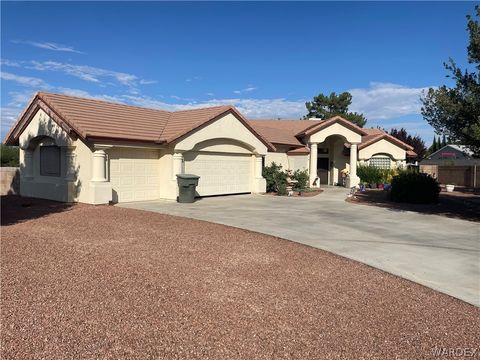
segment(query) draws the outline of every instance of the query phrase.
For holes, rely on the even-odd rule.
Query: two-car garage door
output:
[[[153,200],[160,198],[160,173],[159,154],[158,150],[121,148],[108,150],[109,162],[109,175],[112,186],[113,194],[112,198],[113,202],[123,202]],[[219,195],[251,192],[252,170],[251,154],[199,152],[190,151],[184,154],[184,173],[199,175],[200,179],[197,191],[199,196]]]
[[[159,198],[160,178],[159,154],[158,150],[148,149],[132,149],[125,148],[121,149],[113,149],[108,152],[110,163],[109,175],[112,186],[113,194],[112,198],[113,202],[122,202],[137,201],[154,200]]]
[[[251,180],[252,166],[251,155],[247,154],[223,153],[219,153],[197,152],[191,151],[184,154],[185,166],[185,173],[199,175],[200,179],[197,188],[198,196],[221,195],[225,194],[246,193],[251,192]]]

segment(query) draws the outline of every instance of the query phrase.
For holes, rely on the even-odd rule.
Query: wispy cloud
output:
[[[304,100],[289,100],[280,98],[274,99],[242,99],[238,98],[216,99],[207,100],[207,101],[181,103],[169,103],[152,98],[143,96],[135,96],[125,95],[121,97],[125,102],[140,106],[167,110],[171,111],[192,109],[205,107],[225,105],[233,105],[238,108],[240,112],[248,118],[288,118],[299,119],[305,112]]]
[[[240,90],[234,90],[233,93],[238,94],[246,93],[251,92],[257,89],[258,88],[251,85],[249,85],[245,88]]]
[[[21,63],[16,61],[13,61],[5,59],[1,59],[0,61],[0,65],[4,66],[15,67],[21,67]]]
[[[186,82],[198,81],[202,79],[203,78],[199,76],[196,76],[192,77],[185,79]]]
[[[78,65],[53,61],[47,61],[41,62],[35,61],[31,61],[25,68],[41,71],[49,71],[60,72],[90,82],[96,83],[100,85],[111,84],[112,79],[116,83],[129,87],[134,91],[139,85],[150,84],[154,83],[156,81],[142,79],[132,74],[85,65]]]
[[[424,90],[428,90],[428,87],[409,87],[391,83],[371,82],[369,88],[358,88],[347,90],[352,94],[353,100],[350,110],[362,113],[370,120],[389,119],[399,117],[405,115],[420,114],[421,105],[420,96]]]
[[[39,48],[55,51],[62,52],[68,52],[73,53],[84,54],[84,53],[75,49],[71,46],[64,45],[52,42],[40,42],[28,40],[12,40],[12,43],[19,44],[24,44],[32,46]]]
[[[36,88],[49,89],[52,87],[43,80],[39,78],[26,76],[21,76],[7,72],[2,71],[0,74],[0,78],[5,81],[11,81],[15,82],[20,85],[25,86],[33,87]]]

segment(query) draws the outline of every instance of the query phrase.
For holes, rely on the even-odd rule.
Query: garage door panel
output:
[[[240,154],[229,154],[190,152],[185,154],[185,172],[198,175],[200,176],[199,184],[197,188],[197,193],[202,196],[251,192],[251,178],[252,164],[250,155]]]
[[[114,149],[109,151],[110,163],[110,183],[111,181],[114,197],[114,201],[121,202],[154,200],[159,198],[160,175],[160,170],[158,160],[158,151],[147,149]]]

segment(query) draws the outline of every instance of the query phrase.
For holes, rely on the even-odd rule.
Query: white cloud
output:
[[[251,85],[249,85],[245,88],[240,90],[234,90],[233,93],[237,94],[241,94],[244,93],[251,92],[257,89],[257,88]]]
[[[21,76],[7,72],[2,71],[0,74],[0,78],[5,81],[13,81],[20,85],[38,88],[46,89],[50,89],[52,87],[49,85],[43,80],[35,77]]]
[[[77,65],[52,61],[47,61],[41,62],[35,61],[31,61],[29,65],[25,67],[39,71],[52,71],[61,72],[81,79],[90,82],[96,83],[100,85],[111,84],[111,80],[122,85],[130,87],[133,92],[139,92],[136,88],[139,85],[154,83],[156,81],[141,79],[135,75],[127,73],[94,67],[86,65]]]
[[[67,52],[83,54],[83,52],[77,50],[70,46],[68,46],[52,42],[40,42],[28,40],[12,40],[12,43],[19,44],[24,44],[32,46],[39,48],[62,52]]]
[[[206,107],[225,105],[234,105],[242,114],[248,118],[290,118],[297,119],[302,117],[305,112],[304,100],[288,100],[280,98],[276,99],[241,99],[237,98],[219,99],[215,99],[199,102],[190,102],[182,104],[176,103],[169,103],[151,98],[142,96],[136,96],[124,95],[123,98],[129,103],[140,106],[171,111],[184,110]]]
[[[185,81],[187,82],[198,81],[202,79],[200,76],[193,76],[195,77],[187,78]]]
[[[21,67],[21,63],[16,61],[13,61],[5,59],[1,59],[0,62],[0,63],[2,66],[17,67]]]
[[[350,110],[362,113],[370,120],[387,119],[399,117],[405,115],[420,114],[421,105],[420,96],[424,90],[428,90],[428,87],[415,88],[389,83],[371,82],[369,88],[359,88],[348,90],[352,95],[353,99]]]

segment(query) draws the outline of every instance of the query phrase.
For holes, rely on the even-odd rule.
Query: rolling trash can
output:
[[[177,201],[180,203],[193,203],[195,200],[196,187],[198,183],[200,176],[195,175],[191,174],[177,174],[177,180],[179,191],[179,195]]]

